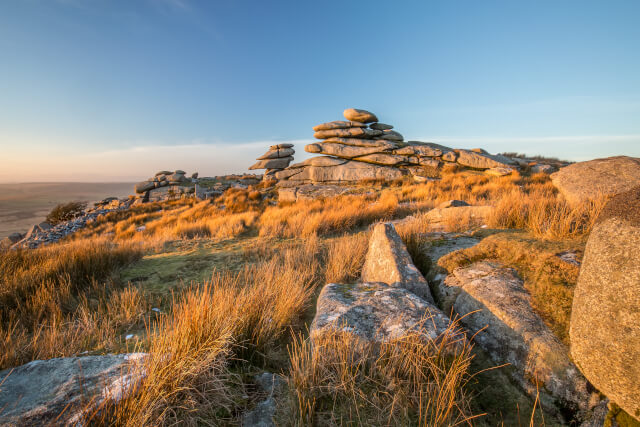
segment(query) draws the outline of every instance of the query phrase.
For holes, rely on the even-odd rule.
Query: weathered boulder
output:
[[[323,141],[325,143],[337,143],[347,145],[357,146],[362,147],[376,147],[386,149],[389,147],[397,148],[397,144],[394,142],[383,140],[366,139],[352,138],[330,138]]]
[[[193,174],[192,172],[191,179],[197,179],[199,175],[198,172],[194,172]]]
[[[392,130],[383,130],[381,135],[380,136],[376,136],[376,138],[380,139],[384,139],[392,141],[396,141],[400,142],[404,140],[404,138],[399,132]]]
[[[370,239],[369,246],[361,276],[362,282],[381,282],[393,287],[398,287],[406,289],[417,295],[430,303],[434,302],[428,283],[414,264],[405,246],[392,223],[380,223],[375,226]]]
[[[570,326],[571,354],[577,365],[593,385],[633,417],[640,420],[640,186],[630,191],[618,195],[609,201],[598,218],[588,240],[577,285],[574,294]],[[616,184],[611,189],[620,187]]]
[[[343,164],[349,160],[343,159],[339,159],[334,157],[326,156],[319,156],[317,157],[313,157],[301,162],[290,165],[287,169],[291,169],[300,168],[306,166],[334,166]]]
[[[512,174],[514,170],[512,168],[500,167],[492,167],[494,168],[487,169],[483,172],[486,174],[491,176],[495,176],[499,177],[511,175]]]
[[[425,338],[435,340],[449,329],[451,322],[437,307],[405,289],[390,287],[382,283],[365,283],[354,284],[327,284],[322,290],[317,301],[316,315],[311,326],[311,333],[313,337],[332,329],[342,329],[353,333],[369,341],[384,342],[412,331],[419,330],[429,335]]]
[[[140,353],[114,355],[60,358],[45,360],[36,360],[16,368],[0,371],[0,425],[81,425],[83,414],[90,412],[108,399],[118,400],[136,387],[144,376],[142,362],[146,354]]]
[[[156,173],[155,176],[158,177],[165,175],[170,175],[173,173],[170,171],[160,171]]]
[[[442,160],[448,162],[456,162],[459,154],[454,151],[449,151],[451,152],[447,152],[442,155]]]
[[[531,167],[531,172],[534,173],[545,173],[550,174],[557,171],[557,168],[551,165],[545,164],[537,164]]]
[[[313,134],[316,139],[324,139],[337,137],[342,138],[370,138],[379,136],[383,134],[383,131],[359,127],[352,127],[354,128],[340,129],[334,129],[324,130],[318,131]]]
[[[394,150],[394,154],[413,155],[423,156],[430,157],[438,157],[442,155],[442,151],[438,148],[422,145],[409,145],[404,147]]]
[[[349,159],[370,154],[379,153],[383,151],[389,151],[396,147],[392,144],[387,142],[386,146],[370,147],[365,147],[339,144],[330,142],[321,142],[305,145],[305,151],[312,153],[324,154]]]
[[[344,110],[343,114],[346,119],[352,121],[363,123],[369,123],[378,121],[376,115],[368,111],[360,109],[349,108]]]
[[[570,203],[579,203],[598,195],[611,196],[630,190],[635,187],[640,185],[640,159],[626,156],[618,156],[577,163],[564,167],[551,175],[552,182]]]
[[[496,155],[492,155],[465,150],[456,150],[458,156],[456,160],[461,165],[477,169],[503,168],[507,168],[514,163],[513,160],[503,156]]]
[[[407,156],[379,153],[375,153],[367,155],[354,158],[354,160],[370,163],[384,165],[397,165],[410,162]]]
[[[370,164],[362,162],[352,161],[348,161],[340,165],[324,167],[312,166],[303,167],[301,172],[290,177],[288,181],[302,181],[322,183],[323,182],[355,182],[363,180],[373,179],[396,180],[406,175],[407,171],[397,168]]]
[[[293,161],[292,155],[287,157],[279,158],[272,159],[260,160],[251,166],[250,165],[249,170],[262,169],[283,169],[287,167],[291,161]]]
[[[434,158],[426,157],[419,157],[421,158],[417,158],[417,164],[427,167],[432,168],[438,168],[441,164],[441,163],[438,159]]]
[[[294,146],[293,144],[287,143],[281,143],[283,144],[278,144],[270,146],[270,150],[282,149],[289,148],[293,148]]]
[[[483,261],[456,269],[444,281],[438,293],[442,298],[441,305],[445,313],[453,307],[453,312],[461,318],[461,322],[472,334],[476,334],[475,342],[485,350],[496,363],[509,363],[515,369],[514,378],[531,394],[536,394],[536,381],[541,393],[541,400],[544,406],[580,413],[576,418],[581,419],[599,400],[597,393],[590,391],[588,383],[568,357],[568,350],[554,335],[532,308],[530,294],[525,290],[523,282],[514,270],[493,262]]]
[[[268,172],[273,172],[269,175],[273,175],[274,178],[278,180],[282,180],[287,179],[293,176],[302,172],[303,171],[302,167],[298,167],[294,168],[289,167],[289,168],[282,170],[277,170],[273,169],[265,172],[265,175],[268,175]]]
[[[171,183],[180,183],[186,181],[187,179],[184,174],[185,173],[179,173],[183,171],[176,171],[175,173],[169,176],[168,177],[168,181]]]
[[[295,154],[295,150],[291,148],[285,148],[281,149],[269,150],[268,152],[261,156],[257,158],[257,160],[261,160],[281,158],[292,156]]]
[[[306,184],[300,186],[280,188],[278,190],[278,200],[282,202],[293,202],[299,200],[312,200],[329,198],[347,194],[360,194],[367,193],[350,187],[339,185],[320,185]]]
[[[142,181],[135,185],[134,189],[136,193],[141,194],[154,188],[155,187],[153,181]]]
[[[375,123],[371,123],[369,126],[369,128],[379,130],[388,130],[393,129],[393,126],[388,124],[377,122]]]
[[[363,123],[352,121],[333,121],[314,126],[313,128],[314,132],[326,130],[337,129],[345,129],[355,127],[366,127],[367,125]],[[376,128],[371,127],[372,129]]]

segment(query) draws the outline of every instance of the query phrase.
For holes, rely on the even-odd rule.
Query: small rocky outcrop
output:
[[[574,294],[570,326],[571,354],[577,365],[593,385],[630,415],[640,421],[640,186],[630,191],[619,195],[610,200],[600,215],[588,239],[577,285]]]
[[[393,129],[392,125],[378,122],[377,116],[369,111],[349,108],[343,112],[346,121],[333,121],[314,126],[314,137],[322,141],[307,144],[305,151],[320,155],[290,166],[274,174],[280,186],[292,186],[311,183],[344,183],[366,180],[393,180],[412,175],[418,181],[431,175],[434,170],[440,168],[446,163],[456,163],[460,166],[481,170],[488,170],[490,174],[502,176],[509,174],[518,166],[513,159],[499,155],[492,155],[483,150],[457,150],[434,143],[415,141],[405,142],[402,134]]]
[[[568,357],[568,349],[562,344],[534,311],[531,305],[531,297],[525,289],[523,282],[514,270],[493,262],[481,261],[468,266],[455,269],[439,286],[438,292],[441,306],[444,311],[460,316],[462,324],[475,336],[475,340],[491,357],[498,364],[509,363],[514,369],[514,379],[527,391],[535,396],[537,383],[541,393],[541,403],[548,408],[557,408],[577,413],[580,420],[599,402],[598,396],[590,391],[587,381]]]
[[[414,264],[405,246],[392,223],[380,223],[375,226],[369,242],[369,246],[361,276],[362,282],[381,282],[393,287],[405,288],[430,303],[434,303],[428,283]]]
[[[336,328],[351,332],[368,341],[387,341],[413,331],[420,331],[426,338],[434,340],[445,333],[452,333],[450,319],[434,305],[427,282],[412,262],[407,250],[391,223],[380,223],[374,228],[360,283],[353,284],[342,284],[330,283],[323,288],[318,299],[316,314],[311,329],[313,334]],[[419,292],[422,297],[411,291]]]
[[[338,328],[355,334],[368,341],[387,341],[409,332],[417,330],[426,331],[428,338],[435,340],[450,327],[451,321],[438,308],[404,288],[393,288],[384,283],[365,282],[354,284],[342,284],[330,283],[323,288],[318,298],[316,314],[310,330],[315,334],[322,333],[325,329]]]
[[[284,144],[279,144],[270,146],[269,151],[263,155],[257,158],[258,162],[251,166],[248,170],[266,169],[263,178],[264,180],[273,179],[276,173],[288,167],[293,160],[294,151],[293,144],[282,143]]]
[[[155,176],[139,183],[134,186],[134,191],[138,194],[144,194],[153,189],[173,185],[179,185],[183,183],[190,182],[190,179],[185,176],[186,172],[181,170],[177,170],[173,172],[169,171],[160,171],[155,174]]]
[[[576,163],[562,168],[551,175],[552,182],[570,203],[579,203],[598,196],[613,196],[630,190],[640,185],[640,158],[636,158],[624,156],[618,156]]]
[[[142,361],[146,354],[140,353],[114,355],[60,358],[33,361],[19,367],[0,371],[0,425],[82,425],[83,416],[90,413],[101,404],[110,399],[118,401],[137,386],[144,376]]]

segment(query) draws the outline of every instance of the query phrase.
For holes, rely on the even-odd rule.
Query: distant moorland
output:
[[[25,232],[32,225],[43,221],[49,211],[59,203],[70,201],[81,201],[94,202],[109,196],[123,197],[132,192],[133,183],[20,183],[18,184],[0,184],[0,238],[4,238],[13,232]]]

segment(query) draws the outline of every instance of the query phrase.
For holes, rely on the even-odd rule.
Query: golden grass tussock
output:
[[[374,195],[366,196],[349,195],[319,200],[306,200],[287,205],[267,208],[262,215],[259,222],[260,236],[291,237],[306,237],[314,234],[323,235],[334,233],[344,233],[358,227],[370,224],[379,220],[390,219],[397,215],[401,210],[398,204],[398,197],[390,190],[384,190],[379,197]]]
[[[329,242],[327,250],[325,276],[326,282],[331,283],[348,283],[355,282],[360,276],[364,263],[369,243],[369,233],[365,232],[361,232],[353,235],[346,235],[335,239]]]
[[[5,368],[39,358],[47,358],[68,355],[78,351],[112,347],[118,342],[117,328],[138,320],[142,299],[137,289],[129,288],[105,287],[101,282],[110,280],[110,276],[113,271],[140,258],[146,248],[138,243],[116,244],[103,240],[81,240],[29,250],[15,250],[4,252],[0,259],[0,367]]]
[[[289,386],[293,394],[290,405],[295,419],[291,424],[298,425],[418,425],[423,426],[446,425],[471,425],[472,416],[469,410],[469,397],[465,388],[469,376],[469,367],[472,359],[470,345],[461,342],[454,326],[435,340],[426,339],[420,330],[410,332],[384,343],[367,342],[356,335],[337,328],[314,334],[310,340],[298,335],[290,347],[291,366],[288,377]]]
[[[243,386],[240,380],[230,369],[231,364],[252,361],[259,364],[266,363],[265,357],[285,344],[292,330],[297,331],[302,328],[302,316],[309,305],[315,289],[323,278],[318,239],[312,238],[302,244],[275,253],[273,257],[249,267],[237,274],[217,273],[201,286],[194,284],[191,289],[174,301],[172,312],[150,331],[149,357],[145,364],[146,377],[139,388],[124,400],[99,409],[93,416],[93,421],[99,424],[135,426],[176,424],[197,425],[215,420],[231,422],[236,415],[235,410],[239,400],[238,396]]]

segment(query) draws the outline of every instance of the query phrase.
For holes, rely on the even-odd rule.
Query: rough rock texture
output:
[[[369,123],[379,121],[376,115],[370,112],[365,110],[352,108],[349,108],[344,110],[343,114],[346,119],[352,121],[363,123]]]
[[[334,129],[324,130],[318,131],[314,133],[314,137],[318,139],[323,139],[336,137],[347,138],[368,138],[380,136],[384,133],[382,131],[366,128],[356,127],[351,128],[343,129]]]
[[[497,155],[492,155],[464,150],[456,150],[458,156],[456,160],[460,165],[478,169],[501,168],[507,168],[514,163],[512,160],[506,157]]]
[[[313,166],[305,167],[301,173],[291,176],[288,181],[295,182],[328,182],[332,183],[339,182],[351,182],[369,179],[380,179],[391,180],[398,179],[407,174],[407,172],[401,169],[391,167],[375,165],[361,162],[349,161],[341,165],[330,167],[321,167]]]
[[[274,159],[281,158],[285,158],[293,155],[296,152],[291,148],[285,148],[281,149],[269,150],[268,152],[261,156],[256,159],[258,160]]]
[[[498,176],[498,177],[510,175],[515,171],[511,168],[501,167],[495,167],[485,170],[485,173],[492,176]]]
[[[482,261],[455,270],[445,279],[440,292],[444,312],[451,306],[456,314],[462,317],[461,322],[472,334],[478,332],[475,342],[488,352],[496,363],[510,363],[515,369],[515,378],[526,390],[535,395],[535,379],[537,379],[541,392],[541,399],[544,405],[585,413],[598,403],[597,395],[589,391],[588,382],[569,359],[567,350],[532,309],[530,296],[524,288],[524,284],[513,269],[504,267],[497,263]]]
[[[313,127],[313,131],[316,132],[325,130],[338,129],[345,129],[353,127],[366,127],[367,125],[363,123],[352,121],[334,121],[330,122],[319,124]],[[372,130],[377,128],[371,127]]]
[[[534,173],[545,173],[550,174],[557,171],[557,170],[558,169],[551,165],[543,164],[536,164],[531,167],[531,172]]]
[[[399,287],[409,290],[430,303],[434,302],[427,282],[414,264],[404,244],[395,229],[394,225],[389,223],[380,223],[375,226],[369,242],[369,246],[361,276],[363,282],[381,282],[393,287]]]
[[[356,146],[361,147],[376,147],[381,149],[386,150],[398,147],[398,144],[390,141],[375,139],[344,138],[332,137],[324,140],[325,143],[335,143],[339,144]]]
[[[375,153],[354,158],[354,160],[363,162],[376,164],[383,165],[396,165],[410,162],[407,156],[398,155],[392,154],[379,153]]]
[[[388,124],[382,123],[376,122],[378,123],[371,123],[369,126],[369,128],[379,130],[388,130],[393,129],[393,126]]]
[[[119,400],[126,393],[136,387],[144,375],[140,362],[146,356],[142,353],[115,355],[60,358],[45,360],[36,360],[16,368],[0,371],[0,415],[0,425],[75,425],[80,421],[84,410],[90,410],[107,399]],[[94,400],[87,408],[87,400]],[[63,415],[57,419],[64,409]]]
[[[310,158],[302,162],[296,163],[289,166],[289,169],[301,168],[305,166],[320,166],[318,167],[335,166],[340,165],[345,163],[348,161],[345,159],[339,159],[334,157],[326,156],[319,156]]]
[[[367,340],[378,341],[385,341],[395,338],[418,328],[424,328],[428,334],[430,339],[436,339],[450,326],[450,320],[437,308],[406,289],[390,287],[382,283],[336,284],[331,283],[323,287],[317,302],[316,315],[311,327],[311,334],[322,333],[325,329],[336,328],[352,332]]]
[[[287,167],[292,160],[293,162],[293,156],[287,156],[289,157],[270,159],[264,160],[260,160],[250,167],[249,166],[249,170],[262,169],[283,169]]]
[[[589,237],[574,295],[570,327],[571,353],[577,365],[593,385],[630,415],[640,420],[640,186],[610,200],[600,215]]]
[[[277,406],[276,401],[284,391],[286,383],[284,379],[278,375],[266,372],[255,377],[256,385],[265,396],[264,400],[260,401],[253,409],[244,414],[241,425],[247,427],[271,427],[276,425],[273,419],[275,415]]]
[[[383,130],[381,135],[376,138],[400,142],[404,140],[404,137],[398,132],[394,130]]]
[[[365,155],[378,153],[395,148],[395,146],[391,143],[387,142],[378,146],[372,147],[348,145],[341,144],[330,142],[320,142],[318,143],[310,144],[305,147],[305,151],[312,153],[325,154],[348,159]]]
[[[348,194],[368,194],[368,192],[360,189],[337,185],[317,185],[307,184],[299,186],[279,188],[278,191],[278,200],[282,202],[293,202],[299,200],[311,200],[328,198]]]
[[[640,159],[626,156],[618,156],[577,163],[564,167],[551,175],[552,181],[567,200],[573,203],[578,203],[599,195],[612,196],[629,190],[640,185]]]

